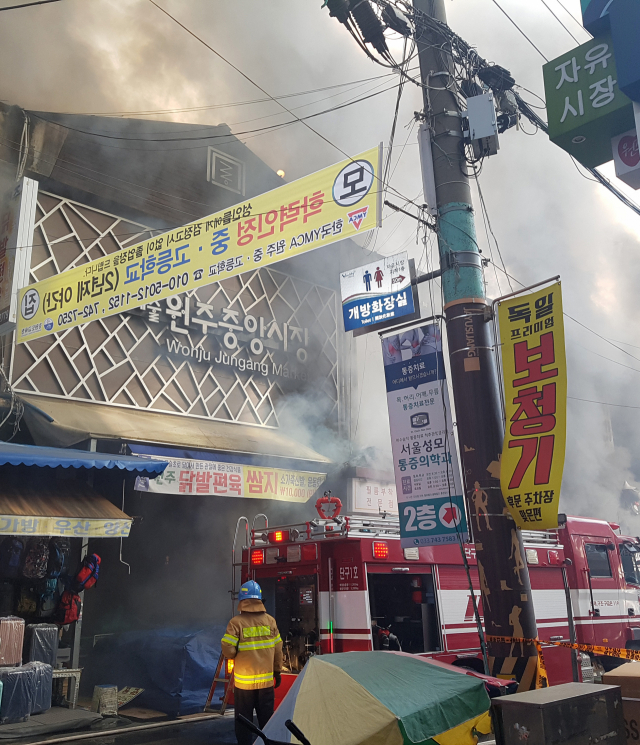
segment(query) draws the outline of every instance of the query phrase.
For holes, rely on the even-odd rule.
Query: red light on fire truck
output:
[[[264,551],[261,549],[253,549],[251,552],[251,565],[255,566],[264,564]]]
[[[286,541],[289,539],[289,532],[282,530],[279,530],[268,533],[268,541],[271,543],[278,543]]]
[[[377,559],[387,559],[389,555],[389,548],[387,542],[378,542],[374,541],[372,545],[373,551],[373,557]]]

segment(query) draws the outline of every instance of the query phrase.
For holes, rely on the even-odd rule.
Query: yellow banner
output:
[[[505,400],[506,427],[501,463],[501,489],[508,507],[518,526],[525,529],[549,529],[557,527],[557,517],[565,454],[567,381],[562,303],[560,282],[541,290],[500,302],[498,308]]]
[[[29,516],[17,517],[13,515],[0,515],[0,535],[45,536],[89,537],[128,537],[132,523],[132,519],[96,519]]]
[[[257,269],[378,227],[381,223],[380,146],[335,165],[209,216],[24,288],[20,292],[16,342],[20,343],[135,308],[148,303]]]

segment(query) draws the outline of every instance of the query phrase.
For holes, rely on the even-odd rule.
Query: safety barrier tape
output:
[[[590,652],[597,655],[613,657],[630,660],[640,661],[640,650],[632,650],[620,648],[590,645],[584,644],[575,644],[568,642],[539,640],[538,638],[532,639],[525,638],[487,635],[485,641],[492,642],[498,642],[512,644],[534,644],[537,650],[538,658],[537,683],[536,688],[548,687],[548,678],[542,650],[542,644],[551,645],[586,652]]]

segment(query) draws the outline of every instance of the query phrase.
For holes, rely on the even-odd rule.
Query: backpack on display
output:
[[[58,603],[53,620],[57,625],[62,626],[72,623],[78,620],[81,612],[82,602],[78,594],[65,589]]]
[[[23,570],[23,576],[29,579],[41,579],[46,575],[49,558],[49,542],[47,538],[33,537],[28,540],[25,556]]]
[[[21,587],[17,610],[17,612],[22,615],[34,615],[37,610],[37,595],[33,587],[25,585]]]
[[[38,615],[41,617],[50,617],[55,611],[58,599],[58,594],[57,590],[58,582],[56,578],[42,580],[38,589]]]
[[[71,585],[71,589],[76,593],[82,592],[84,590],[92,588],[98,582],[99,571],[101,560],[97,553],[90,556],[86,556],[83,560],[82,564],[75,576]]]
[[[0,574],[5,577],[10,578],[16,577],[19,575],[22,563],[22,558],[24,550],[24,541],[19,538],[10,536],[6,538],[0,546]]]
[[[49,556],[46,576],[51,579],[60,577],[64,572],[67,567],[70,550],[70,542],[68,538],[60,537],[53,537],[49,542]]]

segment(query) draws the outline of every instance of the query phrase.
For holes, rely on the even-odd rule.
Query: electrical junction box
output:
[[[474,157],[479,158],[485,156],[495,155],[499,148],[497,118],[493,94],[487,93],[467,98],[468,138],[471,142],[474,152]]]
[[[626,745],[625,727],[620,688],[616,686],[585,683],[569,683],[492,699],[496,740],[496,745],[586,745],[598,743],[605,745]]]

